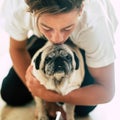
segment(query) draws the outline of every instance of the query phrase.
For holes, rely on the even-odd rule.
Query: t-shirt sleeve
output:
[[[80,48],[85,50],[86,62],[89,67],[93,67],[98,68],[96,67],[101,67],[111,64],[114,60],[115,56],[114,49],[114,44],[113,46],[114,42],[113,33],[111,33],[111,30],[106,19],[103,16],[97,20],[96,19],[96,23],[95,23],[91,26],[87,28],[83,31],[78,34],[76,34],[73,40],[73,42],[79,46]]]
[[[23,0],[17,2],[17,1],[10,0],[6,0],[6,3],[4,3],[4,11],[3,9],[4,16],[3,14],[4,18],[4,23],[5,29],[8,34],[15,39],[19,41],[25,40],[27,38],[29,30],[31,29],[31,21],[30,12],[29,14],[26,10],[26,5]]]
[[[76,30],[72,35],[72,39],[74,43],[82,49],[85,50],[86,62],[89,67],[97,68],[99,67],[103,67],[108,65],[114,62],[115,57],[114,46],[114,34],[117,23],[118,22],[114,23],[111,19],[108,19],[108,16],[105,15],[104,12],[103,12],[99,10],[99,12],[95,10],[97,10],[97,8],[93,9],[95,11],[92,11],[91,7],[92,9],[94,6],[90,7],[89,12],[89,13],[86,24],[84,25],[84,29],[81,30],[79,23]]]
[[[86,52],[85,53],[87,65],[91,67],[102,67],[110,64],[114,62],[115,55],[114,50],[114,37],[108,24],[106,19],[103,17],[101,17],[101,18],[97,20],[96,24],[94,24],[94,27],[90,29],[84,34],[80,37],[83,37],[84,36],[86,43],[84,43],[82,47],[84,48]]]
[[[73,43],[74,43],[79,47],[84,50],[85,50],[86,62],[89,67],[97,68],[99,67],[103,67],[108,65],[114,62],[115,58],[114,45],[114,35],[115,29],[113,29],[113,27],[114,25],[109,22],[107,17],[103,16],[105,15],[94,18],[94,20],[90,22],[90,24],[87,23],[83,28],[81,31],[80,25],[72,35],[72,37]]]

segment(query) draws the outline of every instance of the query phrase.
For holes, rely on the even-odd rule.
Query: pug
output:
[[[66,43],[58,45],[56,45],[50,42],[48,42],[40,49],[36,52],[32,59],[31,65],[32,63],[33,69],[32,73],[40,82],[40,84],[44,85],[46,88],[47,89],[54,91],[62,95],[66,95],[67,94],[73,90],[78,89],[82,83],[84,78],[84,65],[82,56],[80,51],[78,47],[73,44],[69,39]],[[35,97],[36,105],[36,106],[38,110],[38,120],[48,120],[47,114],[44,106],[44,102],[41,98]],[[64,107],[66,114],[67,120],[74,120],[74,110],[75,106],[67,103],[66,104],[65,102]]]

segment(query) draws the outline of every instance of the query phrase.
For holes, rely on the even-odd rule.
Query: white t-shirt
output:
[[[115,55],[114,54],[114,45],[113,47],[114,39],[114,33],[116,29],[117,25],[117,21],[115,16],[114,11],[109,0],[86,0],[85,3],[84,10],[82,16],[80,16],[78,24],[76,28],[70,36],[72,40],[76,45],[85,50],[86,61],[88,66],[96,68],[105,66],[110,64],[114,62]],[[10,36],[19,41],[24,40],[28,35],[28,33],[31,29],[35,35],[40,36],[40,34],[35,23],[35,20],[32,14],[28,12],[26,12],[26,8],[27,6],[24,1],[25,0],[5,0],[5,2],[3,6],[3,14],[5,18],[5,22],[6,30],[10,35]]]

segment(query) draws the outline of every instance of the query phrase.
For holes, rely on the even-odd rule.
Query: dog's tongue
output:
[[[63,72],[58,72],[54,74],[54,78],[55,76],[56,80],[60,81],[58,80],[62,80],[60,79],[66,74]]]

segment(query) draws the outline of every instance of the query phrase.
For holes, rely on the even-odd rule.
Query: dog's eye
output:
[[[66,58],[68,61],[72,61],[72,57],[68,54],[66,57]]]
[[[47,63],[53,59],[50,57],[46,57],[45,62]]]
[[[72,59],[71,55],[66,52],[67,51],[61,50],[60,53],[60,55],[64,57],[66,60],[71,61],[72,61]]]
[[[56,53],[50,53],[46,58],[46,60],[44,61],[48,62],[52,60],[54,58],[55,54]]]

